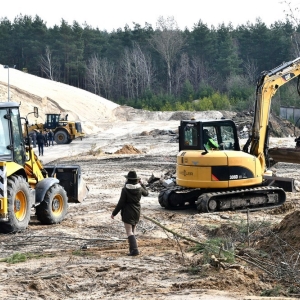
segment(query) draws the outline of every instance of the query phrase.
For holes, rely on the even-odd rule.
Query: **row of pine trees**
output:
[[[252,109],[254,101],[256,80],[260,72],[273,69],[282,63],[299,57],[300,27],[287,18],[285,22],[279,21],[268,27],[262,20],[257,19],[255,23],[248,23],[235,27],[222,23],[216,27],[209,27],[200,20],[190,29],[180,30],[174,17],[159,17],[155,28],[146,22],[144,27],[135,23],[132,29],[126,25],[123,29],[119,28],[111,32],[101,31],[86,24],[81,25],[74,21],[71,25],[62,19],[61,24],[48,28],[43,20],[39,17],[24,16],[20,15],[12,22],[5,18],[0,19],[0,63],[4,65],[16,65],[17,69],[39,76],[64,83],[87,90],[117,103],[150,110],[190,110],[229,109],[233,110]],[[289,86],[281,89],[280,94],[276,95],[273,106],[277,108],[281,105],[297,105],[296,89]]]

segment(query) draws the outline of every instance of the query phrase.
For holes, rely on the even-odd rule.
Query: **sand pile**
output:
[[[121,149],[117,150],[114,154],[142,154],[142,151],[138,150],[138,149],[131,145],[124,145]]]

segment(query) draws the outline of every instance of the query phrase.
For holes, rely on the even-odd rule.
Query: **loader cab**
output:
[[[59,125],[60,118],[60,114],[46,114],[46,120],[44,126],[45,129],[54,129],[58,127]]]
[[[182,120],[179,127],[179,151],[186,150],[234,150],[239,151],[240,149],[238,138],[237,131],[235,124],[232,120],[220,119],[222,120],[195,120]]]
[[[1,102],[0,105],[0,161],[13,161],[20,165],[24,165],[26,160],[25,149],[25,145],[22,132],[21,120],[19,110],[19,104],[12,102]]]

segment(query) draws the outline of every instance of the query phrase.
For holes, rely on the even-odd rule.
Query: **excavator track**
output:
[[[252,211],[270,209],[280,206],[286,201],[286,194],[284,190],[280,188],[272,186],[261,186],[259,187],[248,188],[233,190],[228,190],[216,192],[216,191],[209,192],[198,189],[186,189],[178,187],[161,191],[159,195],[159,204],[167,209],[183,209],[189,207],[196,207],[197,211],[202,213],[213,212],[228,210],[243,211],[247,210]]]
[[[159,202],[161,206],[167,209],[172,209],[174,210],[179,209],[183,209],[191,207],[196,207],[195,202],[198,198],[203,192],[202,190],[198,189],[190,189],[177,186],[176,187],[165,189],[161,191],[158,197]]]

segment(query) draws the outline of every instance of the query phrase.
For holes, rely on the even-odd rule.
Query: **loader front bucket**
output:
[[[87,196],[88,192],[88,188],[83,178],[82,179],[81,169],[79,165],[47,165],[43,167],[47,172],[49,177],[54,177],[58,179],[61,186],[63,186],[67,193],[68,198],[68,202],[72,202],[79,203],[83,201]]]

